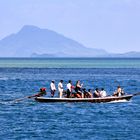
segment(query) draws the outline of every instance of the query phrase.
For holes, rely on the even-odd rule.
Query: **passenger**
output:
[[[105,92],[104,88],[101,88],[100,95],[102,97],[106,97],[107,95],[106,90]]]
[[[63,96],[63,80],[60,80],[59,85],[58,83],[58,87],[59,97],[62,98]]]
[[[47,94],[46,89],[47,88],[42,87],[44,88],[40,88],[40,91],[37,95],[37,97],[43,96]]]
[[[101,97],[100,94],[100,92],[98,88],[96,88],[94,92],[94,95],[92,95],[96,98]]]
[[[54,96],[56,89],[55,82],[56,81],[52,80],[50,86],[51,93],[51,97],[55,97]]]
[[[83,89],[84,97],[85,98],[92,98],[93,97],[91,92],[91,88],[90,90],[89,88],[87,92],[85,88]]]
[[[69,98],[72,92],[72,81],[70,79],[67,85],[67,98]]]
[[[72,92],[71,93],[70,98],[73,98],[77,97],[75,92],[72,91],[75,90],[75,86],[72,85],[71,88]]]
[[[84,94],[82,92],[82,88],[83,84],[80,84],[80,80],[79,79],[76,83],[75,89],[77,97],[80,98],[84,98]]]
[[[93,98],[93,93],[92,95],[91,89],[88,89],[89,98]]]
[[[88,93],[84,87],[83,90],[84,98],[88,98]]]
[[[113,96],[121,96],[125,94],[121,87],[119,86],[118,86],[116,91],[114,92]]]
[[[39,93],[38,93],[34,95],[28,96],[28,98],[36,97],[40,97],[46,95],[47,94],[46,90],[47,89],[43,87],[41,88],[40,89]]]

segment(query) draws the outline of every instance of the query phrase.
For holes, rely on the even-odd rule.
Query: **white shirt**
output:
[[[119,92],[118,96],[122,96],[120,92]]]
[[[58,85],[58,90],[59,92],[63,92],[63,85],[60,81]]]
[[[51,82],[50,86],[51,90],[56,90],[55,84]]]
[[[104,90],[102,91],[100,91],[101,98],[102,97],[106,97],[107,95],[106,91]]]
[[[72,87],[71,83],[68,83],[67,86],[67,90],[68,88],[71,93],[72,90],[71,85]]]

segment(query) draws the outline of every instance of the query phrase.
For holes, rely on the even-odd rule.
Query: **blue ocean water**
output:
[[[97,87],[104,87],[108,94],[111,95],[118,85],[121,85],[128,94],[132,93],[136,93],[140,91],[140,59],[86,59],[82,58],[76,59],[66,59],[0,59],[0,127],[0,139],[22,140],[28,139],[33,140],[56,139],[65,139],[72,140],[70,139],[107,140],[123,140],[127,139],[139,140],[140,132],[140,96],[133,97],[131,101],[119,103],[99,103],[101,104],[85,103],[39,103],[31,99],[27,99],[16,102],[12,102],[10,101],[37,93],[40,87],[47,87],[48,96],[50,96],[49,89],[49,85],[52,79],[54,79],[57,85],[60,79],[64,79],[64,88],[66,88],[66,84],[70,78],[74,85],[76,81],[80,79],[86,89],[90,88],[94,90]]]

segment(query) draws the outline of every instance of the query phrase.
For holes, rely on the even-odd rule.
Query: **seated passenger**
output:
[[[85,98],[89,98],[89,95],[85,88],[83,88],[84,99]]]
[[[120,96],[124,95],[124,92],[120,86],[118,86],[116,91],[114,92],[113,96]]]
[[[91,92],[91,88],[90,90],[89,88],[87,92],[85,88],[83,89],[84,97],[85,98],[93,98],[93,96]]]
[[[92,95],[91,89],[88,89],[88,92],[89,98],[93,98],[93,93]]]
[[[101,88],[100,95],[102,97],[106,97],[107,95],[106,90],[105,92],[104,88]]]
[[[100,92],[98,88],[96,88],[94,92],[93,97],[96,98],[101,97],[100,94]]]

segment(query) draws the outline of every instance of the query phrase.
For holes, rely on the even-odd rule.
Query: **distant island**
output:
[[[0,57],[48,57],[140,57],[140,52],[130,52],[122,54],[112,54],[106,51],[106,50],[94,48],[89,48],[78,42],[65,36],[50,30],[46,29],[41,29],[38,27],[30,25],[26,25],[18,32],[16,34],[12,34],[0,40]]]

